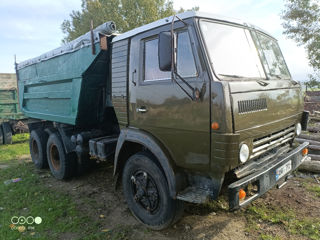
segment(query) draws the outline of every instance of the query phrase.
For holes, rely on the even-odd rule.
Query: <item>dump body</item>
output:
[[[9,120],[17,120],[25,118],[25,117],[22,113],[19,108],[18,101],[17,87],[16,80],[16,75],[14,74],[0,74],[0,123]]]
[[[102,36],[106,42],[109,39],[97,28],[93,33],[94,37],[94,44],[91,42],[89,33],[71,42],[67,45],[42,55],[39,57],[20,63],[17,71],[19,76],[20,102],[21,109],[28,117],[45,120],[80,126],[86,125],[87,126],[94,125],[102,121],[104,107],[107,100],[107,90],[109,78],[109,50],[102,51],[100,45]]]

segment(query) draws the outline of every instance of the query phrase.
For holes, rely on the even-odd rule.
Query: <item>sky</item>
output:
[[[17,63],[40,55],[61,45],[64,35],[61,30],[61,23],[66,19],[70,19],[69,15],[72,10],[81,10],[81,0],[0,0],[0,73],[14,73],[14,56],[16,53],[17,59]],[[196,0],[174,0],[174,8],[179,10],[181,6],[185,9],[189,9],[195,6],[199,6],[201,11],[240,19],[253,24],[265,30],[278,39],[281,48],[291,73],[294,79],[300,81],[306,81],[308,74],[312,73],[312,69],[309,66],[305,51],[303,47],[298,47],[294,41],[288,39],[283,34],[282,21],[280,17],[281,11],[285,10],[284,1],[280,0]]]

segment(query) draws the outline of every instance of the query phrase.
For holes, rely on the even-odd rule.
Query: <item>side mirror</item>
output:
[[[170,32],[161,32],[159,35],[158,49],[159,67],[161,71],[171,71],[172,63],[172,37]]]

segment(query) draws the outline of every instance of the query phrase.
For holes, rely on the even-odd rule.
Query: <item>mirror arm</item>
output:
[[[171,54],[171,75],[172,79],[174,79],[175,65],[175,47],[174,30],[174,22],[176,15],[174,15],[172,20],[171,27],[171,42],[172,50],[173,50]]]
[[[188,24],[182,19],[176,15],[174,15],[173,19],[173,23],[175,18],[176,18],[182,22],[183,22],[185,26],[188,26]]]
[[[182,19],[175,15],[174,14],[171,24],[171,37],[173,52],[172,50],[171,63],[171,77],[172,79],[191,100],[195,100],[193,96],[185,90],[183,86],[180,84],[178,82],[175,77],[175,75],[191,89],[194,96],[195,89],[184,79],[178,74],[176,70],[175,57],[175,51],[176,49],[174,35],[174,24],[175,18],[176,18],[182,22],[187,26],[187,25]]]
[[[172,79],[174,80],[174,81],[186,95],[192,100],[194,100],[194,97],[186,91],[183,87],[182,85],[181,87],[181,83],[180,85],[177,80],[173,77]]]
[[[181,81],[183,81],[194,93],[195,90],[187,81],[176,72],[175,73]]]

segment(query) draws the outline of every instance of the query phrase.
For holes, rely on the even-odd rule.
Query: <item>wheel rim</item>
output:
[[[35,139],[33,139],[32,142],[32,150],[34,158],[34,159],[38,160],[39,158],[39,150],[38,145]]]
[[[157,211],[159,207],[160,197],[157,187],[153,178],[144,171],[136,171],[131,177],[131,186],[133,194],[133,198],[136,203],[148,212],[148,213],[153,214]]]
[[[61,169],[60,168],[60,158],[58,148],[57,149],[56,145],[52,144],[50,147],[50,160],[54,169],[57,170]]]

